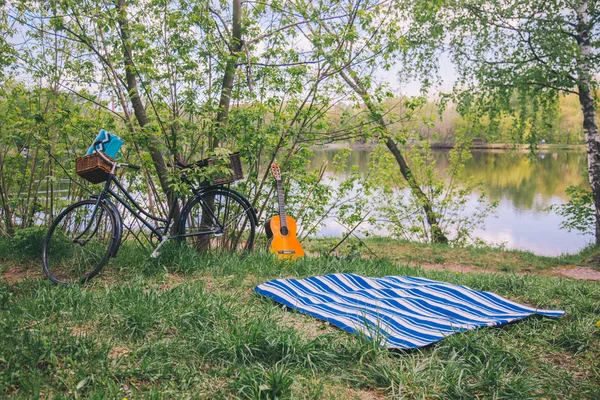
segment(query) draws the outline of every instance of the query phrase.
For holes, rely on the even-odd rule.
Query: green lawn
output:
[[[101,277],[84,287],[55,287],[44,279],[30,279],[10,285],[0,278],[0,397],[139,398],[337,398],[377,399],[382,398],[600,398],[600,285],[596,283],[535,275],[457,273],[445,271],[428,271],[383,260],[343,259],[322,257],[281,264],[266,254],[254,254],[243,259],[233,257],[207,258],[186,250],[166,249],[157,261],[138,248],[123,247]],[[466,285],[475,289],[493,291],[508,298],[544,308],[566,308],[567,315],[559,319],[533,318],[501,328],[480,330],[454,335],[428,348],[403,352],[377,348],[367,341],[331,327],[308,316],[289,311],[253,293],[254,285],[278,277],[303,277],[342,271],[372,276],[413,275]],[[11,255],[3,254],[0,268],[39,268],[34,260],[17,262]]]

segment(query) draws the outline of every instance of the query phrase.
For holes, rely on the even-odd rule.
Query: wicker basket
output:
[[[219,185],[231,183],[244,178],[243,174],[239,151],[229,155],[229,160],[228,168],[232,171],[229,176],[221,177],[217,177],[211,180],[213,185]],[[195,163],[194,165],[200,168],[211,166],[218,164],[218,160],[215,158],[206,158]],[[204,182],[204,184],[208,184],[208,182]]]
[[[92,183],[100,183],[106,181],[110,172],[112,165],[106,161],[96,153],[76,158],[76,172],[79,176]],[[109,160],[114,161],[110,157],[105,155]]]

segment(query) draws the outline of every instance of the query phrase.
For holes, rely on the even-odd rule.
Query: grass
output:
[[[46,279],[28,279],[12,285],[0,280],[0,397],[139,398],[303,398],[307,399],[450,398],[598,398],[600,394],[600,326],[600,286],[596,283],[536,275],[458,273],[446,271],[428,271],[393,261],[322,257],[282,263],[263,253],[244,257],[204,257],[186,249],[166,248],[157,261],[139,248],[125,245],[100,278],[83,287],[54,287]],[[475,289],[493,291],[509,298],[541,307],[567,309],[567,314],[561,319],[533,318],[501,328],[480,330],[454,335],[426,349],[402,352],[379,348],[364,339],[344,333],[310,317],[291,312],[253,293],[254,285],[278,277],[317,275],[341,271],[373,276],[414,275],[470,286]],[[34,259],[26,261],[12,253],[0,254],[0,264],[39,267]]]
[[[513,250],[507,250],[500,247],[485,247],[477,246],[455,247],[439,244],[424,244],[380,237],[375,237],[363,240],[365,247],[355,240],[350,240],[339,247],[341,253],[358,252],[363,256],[372,257],[371,251],[378,256],[395,262],[412,265],[435,264],[450,266],[467,266],[480,271],[529,272],[542,272],[553,268],[569,266],[588,266],[592,268],[598,268],[600,253],[598,248],[590,246],[575,254],[568,254],[555,257],[539,256],[527,251]],[[307,245],[310,249],[324,255],[339,242],[340,238],[314,239]]]

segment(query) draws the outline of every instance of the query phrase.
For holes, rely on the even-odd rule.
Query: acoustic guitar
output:
[[[271,240],[271,245],[270,252],[277,255],[281,259],[294,259],[305,256],[301,245],[296,236],[296,221],[291,217],[286,215],[285,208],[280,168],[275,162],[271,166],[271,172],[277,183],[277,191],[279,210],[279,215],[271,218],[265,225],[265,230],[269,239]]]

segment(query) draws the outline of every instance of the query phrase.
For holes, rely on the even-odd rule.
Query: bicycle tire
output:
[[[75,203],[63,210],[55,219],[50,226],[43,243],[42,254],[42,264],[45,275],[55,284],[70,284],[87,282],[100,272],[114,252],[117,238],[117,220],[112,209],[102,202],[98,206],[95,215],[93,211],[96,205],[96,199],[91,199]],[[89,221],[92,215],[97,221]],[[62,235],[57,234],[60,230]],[[108,222],[109,226],[105,226]]]
[[[241,195],[234,191],[223,187],[209,187],[191,200],[185,207],[179,220],[178,227],[179,241],[186,243],[200,252],[213,253],[246,253],[252,251],[254,243],[257,221],[255,213],[249,202]],[[195,236],[184,236],[196,232],[208,232],[215,228],[215,224],[207,225],[211,222],[205,209],[213,198],[213,208],[214,217],[225,229],[221,234],[207,233]]]

